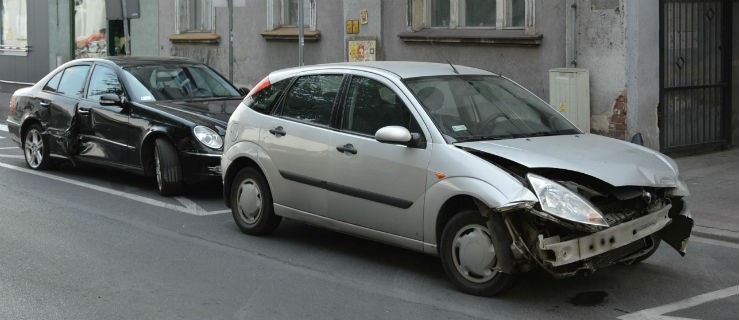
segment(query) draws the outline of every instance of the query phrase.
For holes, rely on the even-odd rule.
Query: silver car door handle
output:
[[[48,101],[41,101],[39,102],[40,106],[44,107],[48,107],[50,106],[50,102]]]
[[[344,144],[346,145],[336,147],[337,151],[344,153],[357,154],[357,149],[351,144]]]
[[[78,108],[78,113],[81,114],[89,114],[90,110],[89,108]]]

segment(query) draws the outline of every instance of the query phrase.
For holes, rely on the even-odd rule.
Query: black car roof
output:
[[[86,61],[109,61],[122,67],[134,65],[151,65],[174,64],[180,64],[185,63],[189,64],[196,63],[201,63],[193,59],[178,57],[150,57],[128,56],[110,56],[111,57],[81,59],[75,60],[79,62]]]

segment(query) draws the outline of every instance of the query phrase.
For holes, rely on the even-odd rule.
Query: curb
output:
[[[724,241],[736,244],[739,244],[739,232],[728,230],[721,229],[695,225],[691,233],[692,236],[700,237],[715,240]]]

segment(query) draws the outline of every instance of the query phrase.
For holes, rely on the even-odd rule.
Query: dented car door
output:
[[[130,110],[121,98],[124,93],[123,87],[115,71],[108,67],[99,64],[94,67],[91,75],[85,98],[81,100],[77,107],[76,113],[78,125],[79,142],[78,155],[86,160],[112,162],[122,165],[130,166],[134,164],[133,154],[136,149],[131,142],[132,130],[129,124]],[[100,99],[106,94],[118,97],[118,102],[102,104]]]

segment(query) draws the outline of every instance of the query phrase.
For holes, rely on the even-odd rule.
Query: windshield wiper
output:
[[[547,136],[562,135],[577,134],[579,133],[573,130],[567,129],[568,130],[547,131],[540,131],[523,135],[523,134],[519,136],[524,137],[536,137]]]
[[[189,102],[200,101],[204,101],[225,100],[241,100],[244,98],[240,96],[214,96],[212,97],[199,97],[187,98],[183,100]]]
[[[500,140],[508,137],[502,136],[504,137],[498,136],[476,136],[472,137],[456,137],[457,141],[454,143],[469,142],[481,141],[494,140]]]

